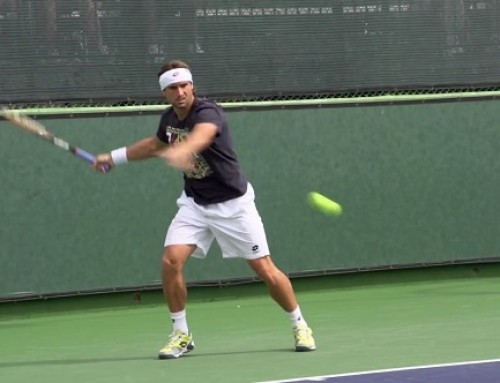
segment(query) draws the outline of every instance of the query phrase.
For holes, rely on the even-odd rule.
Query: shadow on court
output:
[[[256,350],[235,351],[223,352],[209,352],[205,353],[196,351],[194,353],[190,353],[183,356],[183,358],[206,357],[214,357],[218,358],[221,356],[236,355],[241,354],[239,355],[252,354],[274,354],[278,353],[281,354],[287,352],[295,354],[294,350],[290,348],[280,348],[272,349],[266,348],[268,349]],[[0,365],[1,367],[1,362]]]
[[[10,362],[4,363],[0,362],[0,368],[17,367],[47,366],[68,365],[72,365],[91,364],[98,363],[117,362],[130,361],[159,360],[151,356],[140,356],[141,357],[109,358],[101,358],[79,359],[70,359],[48,360],[25,361],[15,362]]]
[[[77,365],[101,363],[108,363],[134,361],[151,361],[161,363],[172,363],[172,361],[164,360],[159,360],[156,355],[152,354],[153,355],[130,357],[97,358],[77,359],[65,359],[39,360],[12,362],[0,362],[0,369],[4,368],[15,367],[51,366],[68,365]],[[292,349],[286,348],[288,349],[271,349],[259,350],[241,351],[219,352],[206,352],[208,353],[198,352],[190,353],[183,356],[182,360],[205,357],[203,358],[211,358],[209,357],[219,358],[223,356],[241,354],[239,355],[252,354],[271,354],[287,352],[294,353]]]

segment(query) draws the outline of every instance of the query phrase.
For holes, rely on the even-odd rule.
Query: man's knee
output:
[[[162,266],[164,271],[178,272],[182,271],[186,262],[189,257],[194,251],[196,247],[189,245],[171,245],[164,248],[162,259]]]
[[[267,283],[273,285],[280,284],[278,283],[284,279],[282,278],[287,278],[284,274],[273,262],[269,255],[258,259],[249,261],[250,265],[257,275]]]

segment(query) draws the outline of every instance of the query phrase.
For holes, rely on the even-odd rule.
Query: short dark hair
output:
[[[164,64],[163,64],[158,73],[158,78],[164,73],[172,69],[180,68],[184,68],[190,70],[191,72],[191,70],[188,64],[183,61],[179,60],[172,60],[168,62]],[[196,88],[194,85],[193,90],[193,94],[196,98],[197,94]]]
[[[190,68],[188,64],[183,61],[179,60],[172,60],[168,62],[164,64],[163,64],[158,73],[158,77],[159,77],[164,73],[172,69],[181,68],[185,68],[189,70],[190,70]]]

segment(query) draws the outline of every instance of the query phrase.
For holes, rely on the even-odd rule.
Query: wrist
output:
[[[111,157],[115,166],[116,165],[124,164],[128,163],[127,153],[127,149],[126,147],[122,147],[111,151]]]

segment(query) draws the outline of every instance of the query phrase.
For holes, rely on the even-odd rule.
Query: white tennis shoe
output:
[[[184,354],[189,352],[193,350],[195,346],[193,340],[192,334],[188,334],[183,332],[179,330],[175,330],[170,336],[167,344],[160,350],[158,355],[159,359],[176,359]]]
[[[293,327],[294,338],[295,342],[295,351],[302,352],[312,351],[316,350],[315,340],[314,339],[312,330],[305,324],[298,324]]]

